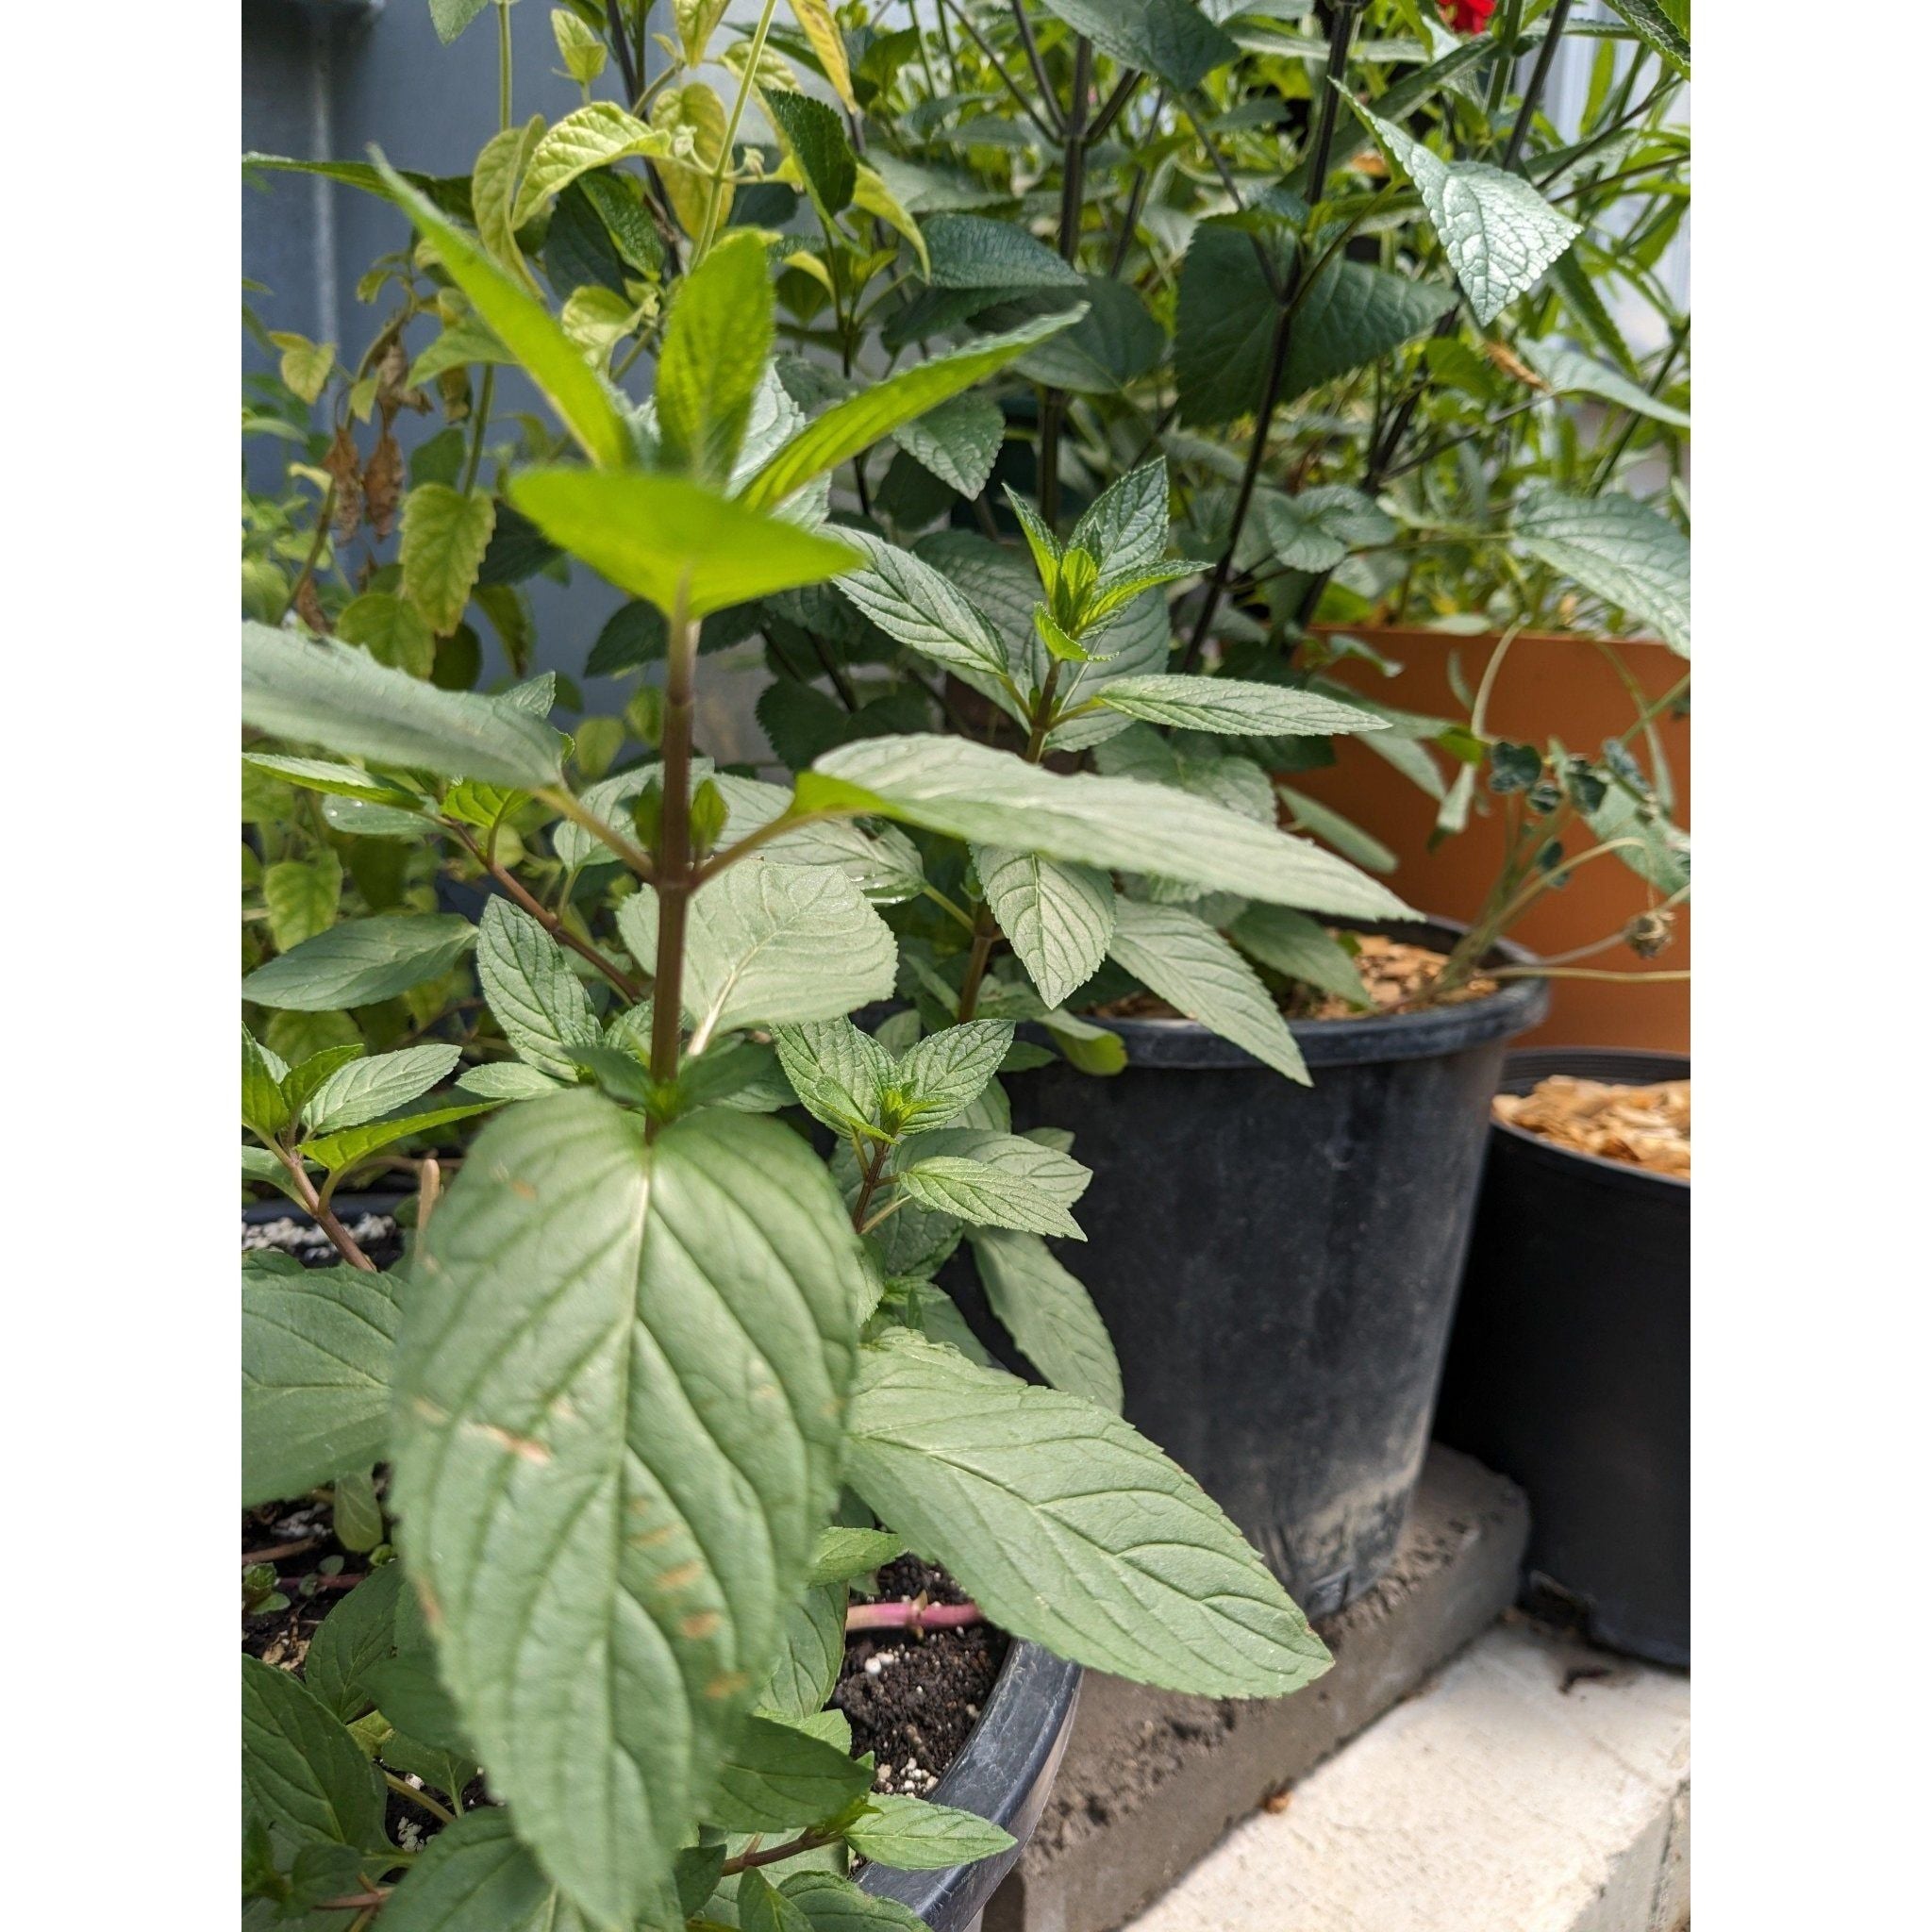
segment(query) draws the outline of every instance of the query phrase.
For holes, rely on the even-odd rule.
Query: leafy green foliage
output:
[[[828,754],[799,778],[799,800],[808,805],[841,803],[966,840],[1101,867],[1151,870],[1266,901],[1365,917],[1402,917],[1405,909],[1395,896],[1345,863],[1199,797],[1162,793],[1132,781],[1080,774],[1064,776],[1026,765],[1012,756],[960,741],[916,737],[863,741]]]
[[[1650,958],[1690,880],[1658,727],[1680,686],[1592,752],[1487,717],[1504,659],[1462,646],[1453,717],[1419,717],[1370,696],[1391,623],[1515,633],[1641,627],[1685,646],[1689,322],[1665,258],[1689,206],[1670,85],[1625,89],[1606,39],[1567,146],[1536,92],[1547,63],[1444,35],[1424,8],[1374,8],[1343,61],[1326,170],[1313,166],[1329,62],[1307,9],[1156,0],[977,8],[973,37],[796,2],[746,43],[716,0],[677,0],[641,77],[634,8],[567,0],[551,27],[579,108],[549,125],[508,74],[473,167],[440,178],[359,162],[249,160],[390,197],[417,231],[362,278],[363,341],[252,332],[244,499],[243,1176],[321,1217],[342,1266],[258,1254],[244,1265],[244,1491],[252,1504],[325,1492],[340,1543],[371,1557],[292,1676],[249,1686],[243,1882],[251,1928],[382,1888],[384,1927],[915,1932],[909,1913],[830,1870],[736,1865],[748,1832],[917,1870],[1010,1849],[984,1820],[872,1791],[832,1694],[850,1585],[909,1547],[946,1564],[1012,1635],[1205,1695],[1279,1693],[1322,1669],[1322,1647],[1217,1509],[1128,1424],[1101,1309],[1052,1244],[1080,1238],[1088,1170],[1050,1124],[1017,1136],[1002,1078],[1058,1057],[1096,1076],[1124,1069],[1123,1031],[1074,1008],[1138,985],[1297,1079],[1297,988],[1367,1004],[1342,918],[1398,917],[1392,855],[1292,778],[1355,733],[1451,827],[1486,811],[1505,833],[1507,880],[1433,990],[1452,998],[1517,905],[1614,855],[1644,904],[1624,936]],[[376,1168],[420,1178],[398,1268],[379,1274],[327,1204]],[[381,1773],[456,1803],[480,1768],[492,1794],[406,1861],[383,1840]],[[595,642],[545,635],[532,583],[591,570],[629,598]],[[770,686],[749,696],[793,786],[745,774],[712,685],[717,652]],[[939,1276],[961,1249],[1042,1389],[999,1373]],[[1607,33],[1688,63],[1680,8],[1631,2]],[[1090,43],[1087,139],[1059,139],[1074,36]],[[243,1603],[271,1609],[321,1581],[256,1562]],[[445,38],[473,24],[479,0],[431,0]],[[615,711],[593,681],[642,672]]]
[[[317,744],[340,754],[533,790],[554,782],[561,775],[562,739],[538,717],[504,701],[442,691],[377,663],[364,652],[245,622],[242,628],[242,715],[248,724],[298,743]]]
[[[310,1011],[324,1011],[370,1004],[392,996],[444,972],[475,943],[475,931],[458,915],[377,916],[340,925],[319,934],[253,972],[242,982],[244,996],[259,1005]]]
[[[942,1562],[1002,1625],[1089,1664],[1173,1689],[1217,1696],[1277,1695],[1317,1676],[1330,1662],[1325,1648],[1227,1520],[1178,1468],[1113,1416],[1076,1396],[1026,1385],[908,1334],[894,1334],[864,1349],[850,1429],[850,1479],[874,1507]],[[1005,1533],[995,1541],[974,1534],[975,1524],[996,1519]],[[1104,1618],[1074,1617],[1073,1604],[1106,1607]],[[1121,1493],[1132,1492],[1134,1507],[1122,1509]]]
[[[627,592],[649,602],[667,615],[680,608],[693,619],[778,591],[832,578],[858,560],[850,546],[745,507],[750,494],[734,502],[685,477],[640,473],[612,474],[554,469],[526,471],[511,484],[511,500],[545,533]]]
[[[1359,109],[1394,162],[1414,181],[1479,324],[1488,325],[1512,298],[1527,291],[1582,231],[1578,224],[1553,208],[1521,176],[1480,162],[1446,163],[1395,125]]]
[[[423,1292],[410,1300],[398,1350],[398,1501],[407,1555],[441,1604],[440,1669],[522,1832],[589,1912],[622,1921],[654,1898],[685,1829],[731,1747],[834,1494],[843,1393],[853,1367],[858,1248],[827,1179],[802,1141],[763,1121],[719,1111],[674,1124],[648,1149],[631,1121],[602,1097],[574,1093],[518,1107],[487,1131],[430,1228],[427,1281],[462,1283],[461,1294]],[[588,1752],[598,1768],[594,1786],[576,1772]]]
[[[1674,650],[1690,655],[1690,550],[1685,535],[1659,511],[1619,493],[1581,499],[1546,489],[1526,493],[1515,512],[1515,539],[1527,553],[1571,578],[1610,605],[1654,625]]]
[[[366,1469],[384,1454],[388,1440],[391,1372],[400,1315],[393,1279],[349,1268],[271,1270],[257,1266],[242,1269],[242,1451],[244,1505],[298,1494],[348,1470]]]
[[[1309,1084],[1303,1057],[1274,1001],[1245,960],[1213,927],[1182,907],[1121,902],[1108,949],[1112,958],[1171,1006],[1241,1046],[1291,1079]]]

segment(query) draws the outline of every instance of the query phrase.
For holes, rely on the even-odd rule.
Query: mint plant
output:
[[[1071,1230],[1086,1173],[1058,1145],[1010,1134],[995,1075],[1012,1048],[1010,1020],[897,1021],[883,1040],[843,1017],[893,991],[900,948],[875,907],[923,891],[919,850],[893,824],[1045,864],[1159,874],[1286,906],[1388,898],[1350,868],[1194,791],[1107,774],[1064,775],[1010,752],[920,735],[846,744],[782,789],[701,766],[691,733],[700,625],[722,608],[892,566],[824,524],[825,474],[1065,325],[1059,317],[912,367],[806,420],[777,400],[766,245],[751,232],[702,235],[668,305],[651,406],[629,408],[503,258],[380,161],[373,177],[408,213],[450,284],[544,392],[586,460],[512,470],[504,499],[543,537],[658,612],[667,642],[660,758],[598,786],[575,786],[542,681],[494,697],[441,688],[357,644],[286,626],[243,625],[243,700],[255,767],[299,790],[376,808],[437,845],[512,819],[579,870],[590,841],[633,881],[579,933],[479,840],[501,891],[475,926],[454,913],[353,917],[256,970],[255,996],[355,1007],[438,962],[469,957],[511,1058],[460,1074],[447,1044],[285,1059],[243,1036],[246,1166],[285,1185],[337,1240],[341,1264],[308,1273],[275,1256],[244,1263],[245,1501],[329,1490],[340,1537],[375,1564],[315,1635],[303,1679],[244,1658],[245,1887],[257,1917],[349,1914],[408,1926],[501,1924],[905,1923],[841,1876],[846,1854],[916,1866],[982,1856],[1006,1841],[982,1821],[907,1798],[876,1798],[826,1698],[850,1581],[904,1541],[949,1568],[985,1616],[1076,1659],[1207,1695],[1279,1695],[1324,1669],[1327,1655],[1267,1570],[1194,1483],[1109,1410],[1106,1366],[1038,1240]],[[986,673],[1039,740],[1207,698],[1158,675],[1107,681],[1107,623],[1174,572],[1108,511],[1084,542],[1042,547],[1040,641]],[[385,1138],[500,1105],[445,1191],[427,1174],[406,1262],[379,1274],[329,1210],[335,1182]],[[976,1360],[930,1272],[968,1228],[1022,1329],[1064,1340],[1063,1389],[1029,1385]],[[841,1137],[832,1169],[776,1113],[796,1100]],[[386,1794],[436,1832],[387,1832]]]
[[[1594,312],[1564,262],[1670,142],[1613,74],[1585,142],[1551,152],[1512,76],[1546,9],[1510,6],[1493,44],[1459,41],[1403,0],[1370,14],[1411,37],[1415,58],[1371,56],[1341,5],[1318,38],[1293,8],[945,6],[932,30],[770,0],[733,45],[719,4],[677,4],[658,19],[633,0],[582,0],[553,13],[558,56],[586,99],[553,126],[515,116],[506,0],[431,0],[445,39],[493,17],[501,47],[499,129],[463,178],[254,156],[260,175],[308,169],[394,203],[415,232],[359,285],[377,316],[361,351],[282,338],[248,424],[300,455],[245,503],[244,1173],[310,1213],[341,1257],[320,1271],[259,1251],[243,1260],[244,1504],[325,1496],[343,1551],[299,1674],[244,1658],[244,1890],[251,1926],[905,1926],[908,1915],[851,1883],[850,1859],[936,1869],[1009,1847],[987,1820],[873,1788],[830,1695],[845,1632],[987,1619],[1074,1660],[1201,1695],[1282,1695],[1328,1661],[1297,1608],[1199,1487],[1121,1419],[1120,1371],[1092,1299],[1046,1242],[1077,1241],[1088,1171],[1052,1128],[1016,1135],[1001,1077],[1051,1051],[1105,1072],[1121,1043],[1074,1009],[1115,974],[1304,1079],[1278,983],[1351,984],[1348,955],[1321,921],[1402,915],[1387,887],[1280,823],[1280,775],[1357,732],[1413,774],[1428,746],[1494,774],[1500,808],[1524,814],[1516,897],[1541,881],[1556,820],[1622,856],[1674,847],[1657,787],[1627,757],[1491,746],[1480,724],[1409,720],[1327,681],[1307,625],[1364,611],[1412,556],[1489,555],[1449,513],[1441,479],[1498,450],[1475,498],[1546,468],[1562,489],[1509,511],[1536,598],[1648,617],[1675,579],[1590,533],[1581,493],[1444,331],[1459,297],[1427,242],[1434,143],[1574,183],[1577,236],[1514,301],[1529,341]],[[589,567],[626,596],[583,668],[657,675],[609,718],[537,661],[527,581]],[[789,783],[706,759],[694,708],[705,655],[758,641],[774,681],[758,707]],[[399,1161],[418,1184],[403,1262],[379,1272],[334,1208],[344,1185]],[[1594,466],[1609,483],[1666,432],[1674,361],[1627,370],[1597,336],[1629,409]],[[992,1365],[939,1278],[962,1247],[1041,1386]],[[970,1604],[849,1603],[854,1585],[908,1548],[949,1570]],[[504,416],[497,372],[531,380],[548,415]],[[243,1607],[299,1597],[258,1552]],[[1645,6],[1646,58],[1680,58]],[[485,691],[485,633],[508,675]]]

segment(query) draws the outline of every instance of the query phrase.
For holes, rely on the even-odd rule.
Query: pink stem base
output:
[[[983,1613],[976,1605],[926,1605],[915,1600],[856,1605],[847,1609],[844,1626],[848,1632],[890,1628],[906,1628],[917,1632],[935,1629],[966,1627],[983,1621]]]

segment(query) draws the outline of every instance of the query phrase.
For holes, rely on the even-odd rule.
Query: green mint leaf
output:
[[[519,1059],[553,1079],[574,1084],[576,1078],[575,1050],[600,1043],[601,1033],[588,995],[561,946],[534,918],[501,897],[491,898],[479,925],[475,964],[478,979],[491,1012]]]
[[[876,1513],[941,1563],[999,1625],[1076,1661],[1158,1686],[1211,1696],[1280,1695],[1299,1688],[1328,1667],[1329,1654],[1257,1556],[1191,1478],[1124,1423],[1083,1399],[985,1369],[902,1330],[865,1346],[850,1421],[848,1478]]]
[[[1310,1084],[1301,1051],[1273,997],[1246,960],[1210,925],[1181,907],[1148,905],[1123,900],[1118,907],[1109,955],[1151,991],[1183,1014],[1245,1049],[1266,1064],[1301,1084]]]
[[[242,712],[245,723],[281,738],[439,774],[537,790],[560,781],[563,739],[546,724],[506,701],[441,690],[378,663],[365,650],[246,622],[242,625]]]
[[[242,1270],[242,1450],[244,1507],[301,1494],[346,1471],[371,1467],[387,1450],[392,1356],[400,1320],[394,1277],[340,1265],[295,1274]]]
[[[774,1653],[785,1611],[804,1584],[814,1538],[834,1502],[861,1277],[858,1244],[822,1165],[796,1134],[758,1117],[718,1109],[676,1120],[646,1147],[641,1121],[587,1090],[514,1107],[485,1130],[432,1221],[398,1349],[394,1499],[406,1557],[439,1609],[440,1671],[523,1836],[597,1922],[628,1924],[668,1885],[673,1860]]]
[[[302,1840],[321,1840],[372,1851],[383,1844],[384,1793],[378,1774],[349,1732],[294,1676],[244,1655],[242,1660],[243,1799],[258,1816]]]
[[[982,1228],[969,1238],[990,1307],[1023,1352],[1054,1387],[1083,1397],[1118,1415],[1124,1403],[1121,1369],[1106,1327],[1085,1287],[1058,1262],[1037,1234]]]

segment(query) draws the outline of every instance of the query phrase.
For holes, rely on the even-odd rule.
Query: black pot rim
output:
[[[403,1204],[414,1198],[414,1191],[375,1191],[337,1195],[331,1205],[338,1217],[358,1217],[365,1213],[395,1215]],[[312,1222],[312,1217],[295,1202],[278,1194],[260,1201],[242,1203],[242,1217],[243,1225],[260,1225],[285,1219]]]
[[[1309,1067],[1368,1064],[1443,1056],[1523,1032],[1546,1018],[1551,998],[1547,981],[1530,978],[1505,982],[1496,992],[1446,1007],[1410,1013],[1343,1020],[1291,1020],[1289,1026]],[[1130,1065],[1169,1069],[1260,1068],[1264,1062],[1192,1020],[1081,1017],[1122,1037]],[[1467,931],[1466,924],[1444,918],[1426,917],[1411,921],[1332,922],[1419,944],[1452,944]],[[1499,941],[1490,957],[1515,965],[1534,965],[1537,957],[1510,941]]]
[[[1014,1864],[1041,1814],[1070,1728],[1082,1669],[1024,1640],[1013,1638],[986,1706],[965,1743],[929,1796],[932,1801],[973,1812],[1006,1828],[1017,1841],[1008,1852],[972,1863],[929,1872],[901,1872],[872,1864],[861,1873],[857,1883],[867,1893],[894,1900],[938,1928],[970,1924]]]
[[[1498,1092],[1527,1093],[1541,1078],[1563,1074],[1636,1085],[1690,1076],[1690,1056],[1637,1048],[1579,1046],[1525,1049],[1507,1057]],[[1592,1173],[1601,1183],[1657,1193],[1690,1193],[1690,1180],[1572,1148],[1492,1116],[1491,1129],[1539,1160]]]

